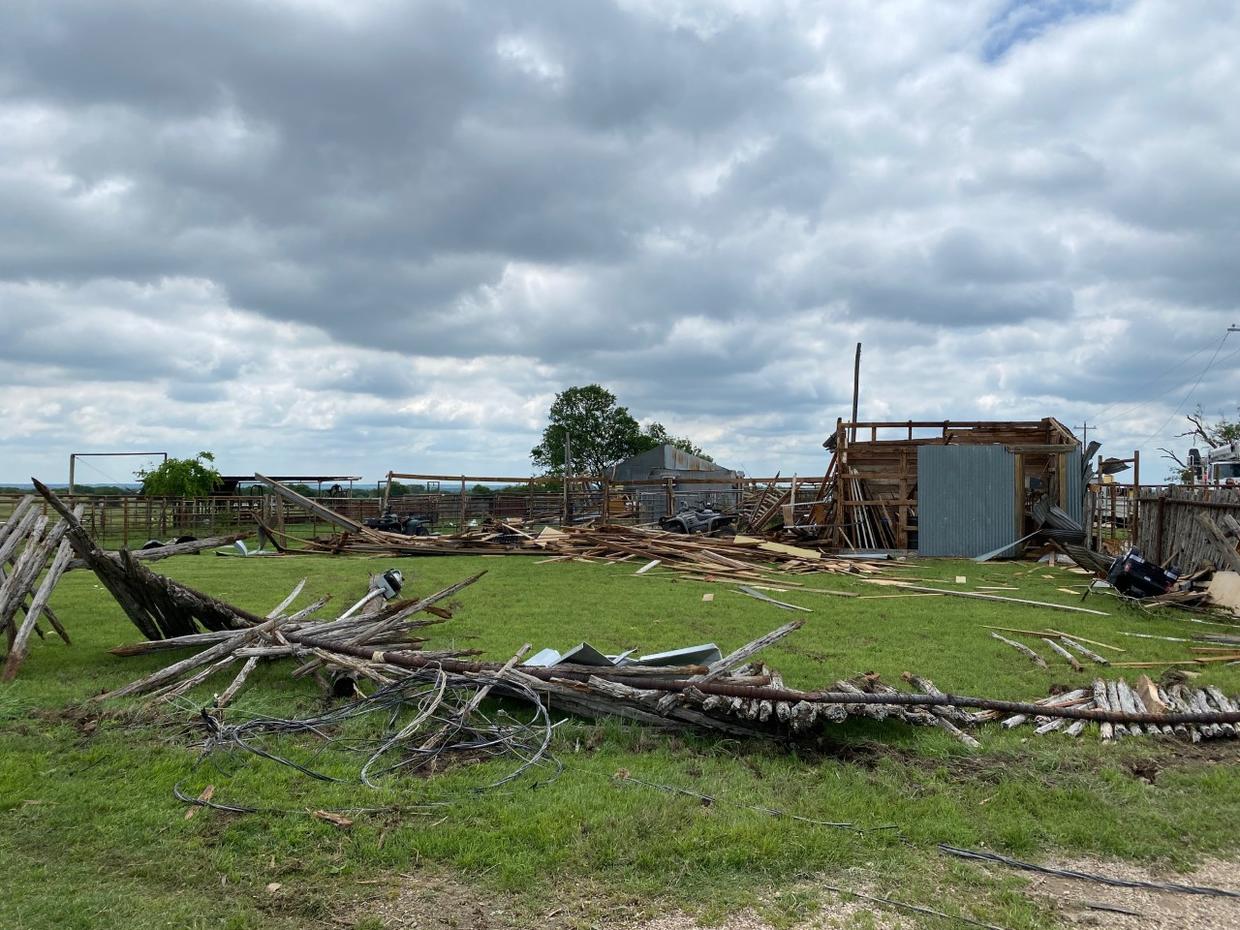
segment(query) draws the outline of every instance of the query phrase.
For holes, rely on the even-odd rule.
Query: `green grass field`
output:
[[[1038,859],[1090,854],[1187,868],[1206,855],[1233,856],[1240,813],[1240,773],[1230,744],[1188,746],[1143,738],[1105,746],[1090,732],[1078,740],[984,727],[981,752],[969,751],[940,732],[858,722],[834,728],[819,745],[798,748],[650,731],[634,724],[570,720],[556,730],[554,749],[565,770],[551,785],[524,779],[496,792],[474,793],[496,762],[390,783],[379,789],[320,782],[248,755],[196,765],[193,709],[85,700],[167,663],[169,656],[121,659],[104,650],[140,637],[91,574],[77,571],[63,580],[52,601],[76,642],[37,642],[17,681],[0,692],[0,928],[379,928],[396,885],[455,888],[422,896],[426,909],[403,926],[476,926],[480,905],[490,926],[593,926],[681,908],[709,920],[752,905],[777,926],[793,924],[819,905],[816,881],[867,889],[1013,928],[1054,927],[1054,916],[1021,893],[1026,877],[943,860],[934,847],[939,841]],[[711,584],[656,573],[635,578],[633,565],[543,564],[525,558],[327,559],[227,559],[201,555],[160,562],[159,571],[251,610],[266,613],[304,576],[311,578],[300,603],[327,591],[341,607],[365,593],[368,572],[400,564],[410,592],[423,595],[485,568],[487,576],[461,593],[455,619],[431,629],[432,647],[476,648],[498,661],[525,642],[564,649],[584,639],[608,651],[637,646],[645,652],[714,640],[727,651],[788,620],[790,614]],[[844,599],[791,591],[776,596],[812,608],[803,629],[763,655],[792,685],[812,687],[871,670],[894,682],[904,670],[927,676],[945,690],[1024,700],[1091,678],[1055,661],[1044,671],[988,636],[982,625],[1057,629],[1121,646],[1130,661],[1185,656],[1186,644],[1121,637],[1119,629],[1183,637],[1207,629],[1170,614],[1155,617],[1095,595],[1086,604],[1112,614],[1098,617],[953,598]],[[912,563],[892,576],[1019,587],[1016,596],[1067,603],[1080,599],[1057,590],[1083,577],[1043,566],[940,561]],[[232,712],[290,715],[323,707],[314,682],[290,680],[288,663],[259,668]],[[273,809],[248,816],[201,810],[190,820],[171,790],[179,781],[188,794],[214,784],[216,800]],[[408,809],[358,816],[346,831],[309,816],[314,809],[359,806]],[[894,591],[828,575],[801,577],[808,586],[877,595]],[[713,804],[615,779],[622,769],[641,779],[716,796]],[[756,812],[753,805],[870,829],[839,830]],[[1240,692],[1239,670],[1215,667],[1199,680]],[[223,676],[190,695],[201,703],[227,682]]]

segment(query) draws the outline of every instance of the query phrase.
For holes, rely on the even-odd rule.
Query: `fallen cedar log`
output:
[[[922,694],[895,692],[881,694],[816,691],[664,678],[631,676],[623,683],[638,690],[677,692],[695,689],[703,693],[761,701],[833,704],[873,704],[927,707],[970,707],[1016,714],[1061,717],[1099,722],[1156,724],[1203,723],[1209,724],[1240,723],[1240,712],[1138,713],[1079,709],[946,693]],[[386,652],[327,641],[319,642],[313,636],[301,636],[299,641],[302,646],[323,648],[380,663],[411,669],[420,669],[434,666],[455,674],[495,673],[500,667],[496,664],[442,659],[430,660],[411,652],[396,651]],[[614,670],[595,668],[580,671],[564,667],[540,668],[522,666],[519,670],[526,675],[548,681],[553,679],[586,680],[592,676],[606,680],[613,677]]]
[[[223,547],[248,538],[252,534],[240,533],[166,545],[147,549],[129,550],[132,558],[139,561],[155,561],[178,555],[198,553],[210,549]],[[69,561],[66,571],[91,567],[85,558],[77,558]],[[119,556],[119,552],[105,552],[106,555]]]

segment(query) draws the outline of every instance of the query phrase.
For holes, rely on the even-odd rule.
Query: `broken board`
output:
[[[1207,594],[1211,602],[1216,605],[1228,608],[1236,612],[1240,612],[1240,573],[1215,571],[1207,588]]]

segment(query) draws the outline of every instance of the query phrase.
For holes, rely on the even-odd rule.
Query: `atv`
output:
[[[726,515],[707,505],[702,505],[695,508],[684,507],[674,515],[660,519],[659,526],[666,531],[687,534],[712,534],[732,524],[736,520],[735,515]]]
[[[401,516],[388,509],[379,517],[366,518],[363,522],[365,526],[372,529],[409,536],[429,536],[429,530],[425,522],[421,518],[410,515]]]

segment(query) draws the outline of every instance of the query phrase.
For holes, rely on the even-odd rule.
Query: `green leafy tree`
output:
[[[571,387],[556,395],[549,412],[549,422],[543,433],[542,440],[531,452],[532,462],[549,474],[563,475],[565,467],[565,438],[571,438],[571,452],[574,472],[600,476],[611,466],[642,449],[640,425],[627,408],[618,405],[615,395],[596,383],[582,387]]]
[[[183,459],[169,458],[155,469],[136,471],[135,476],[142,483],[141,494],[148,496],[181,497],[196,497],[207,496],[221,484],[221,475],[214,466],[214,454],[203,451],[195,457]]]
[[[687,438],[672,436],[662,424],[653,421],[643,429],[627,408],[619,405],[614,394],[598,384],[570,388],[558,394],[549,411],[549,422],[544,431],[541,443],[530,452],[533,463],[552,476],[564,474],[565,436],[571,437],[571,451],[574,472],[600,476],[618,461],[668,442],[687,452],[714,461]]]
[[[391,484],[390,497],[393,498],[410,495],[426,493],[427,489],[425,484],[404,484],[394,480]],[[383,497],[383,488],[378,488],[373,492],[373,496]]]

